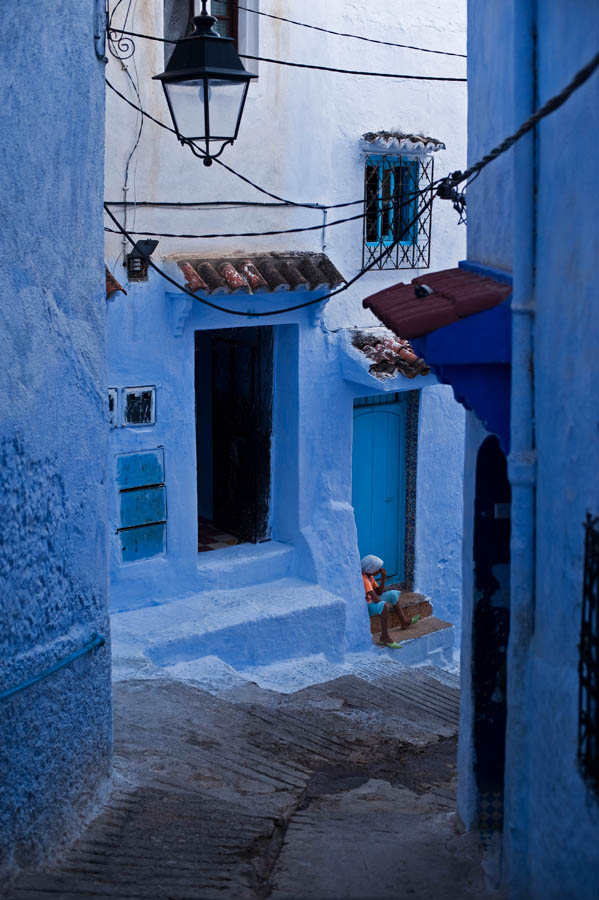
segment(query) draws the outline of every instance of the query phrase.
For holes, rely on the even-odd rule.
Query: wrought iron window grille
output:
[[[430,244],[432,217],[432,206],[425,208],[432,189],[434,166],[433,157],[412,157],[395,154],[378,154],[367,157],[365,163],[365,213],[363,229],[363,249],[362,266],[368,265],[397,240],[396,246],[376,264],[377,269],[429,268],[430,263]]]
[[[578,737],[578,762],[582,776],[595,796],[599,800],[599,518],[587,513],[585,524],[585,546],[581,635],[579,650],[579,714]]]

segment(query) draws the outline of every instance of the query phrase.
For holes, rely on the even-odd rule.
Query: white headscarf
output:
[[[363,574],[371,575],[379,571],[383,565],[383,560],[374,555],[368,555],[361,559],[361,570]]]

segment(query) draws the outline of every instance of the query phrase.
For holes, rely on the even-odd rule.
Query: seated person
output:
[[[402,631],[419,620],[419,615],[414,616],[411,620],[406,617],[399,605],[400,592],[396,590],[385,590],[386,573],[383,567],[383,560],[373,555],[367,555],[361,561],[361,568],[369,616],[381,615],[381,630],[380,643],[392,649],[398,649],[401,645],[393,641],[388,630],[388,609],[394,606],[399,617]],[[380,574],[381,580],[379,585],[375,579]]]

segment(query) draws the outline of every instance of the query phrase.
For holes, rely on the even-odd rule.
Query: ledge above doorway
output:
[[[248,253],[232,256],[222,255],[201,257],[189,254],[174,254],[166,261],[173,277],[185,276],[184,287],[200,299],[204,297],[217,304],[229,297],[254,296],[261,301],[260,312],[268,311],[265,301],[275,298],[287,305],[285,299],[288,294],[294,294],[292,305],[313,301],[309,294],[323,294],[322,304],[314,302],[312,308],[314,325],[329,293],[343,286],[347,282],[325,253],[289,251],[288,252]],[[174,336],[181,336],[193,304],[193,299],[189,294],[168,292],[170,324]]]
[[[379,327],[343,328],[339,333],[339,354],[343,377],[347,381],[368,387],[372,391],[394,391],[412,390],[438,383],[425,360],[417,355],[408,341],[397,337],[391,330]]]

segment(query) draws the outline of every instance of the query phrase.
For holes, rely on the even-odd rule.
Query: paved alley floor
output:
[[[209,690],[168,677],[127,677],[115,684],[115,785],[108,805],[77,842],[55,864],[40,871],[23,871],[3,896],[12,900],[85,900],[91,898],[162,900],[394,900],[405,898],[472,900],[496,895],[486,890],[478,834],[458,834],[455,826],[456,740],[458,717],[457,679],[433,669],[407,669],[376,655],[355,672],[284,694],[248,681],[212,683]]]

